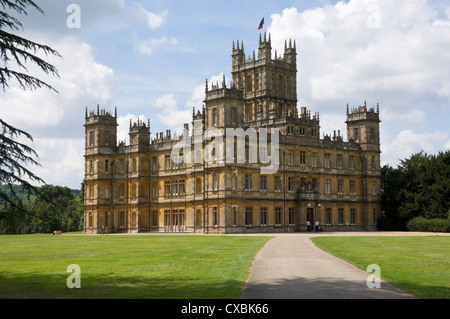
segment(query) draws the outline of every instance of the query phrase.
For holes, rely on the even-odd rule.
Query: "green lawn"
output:
[[[219,236],[161,235],[101,235],[97,236],[66,234],[58,236],[38,234],[34,235],[0,236],[0,298],[113,298],[150,298],[155,299],[190,298],[194,299],[199,298],[216,299],[241,298],[241,289],[247,279],[254,256],[270,237]],[[66,272],[70,263],[79,265],[81,272],[81,289],[68,289],[66,282],[71,273]]]
[[[379,264],[381,271],[381,278],[421,298],[438,299],[450,299],[450,237],[440,236],[431,236],[429,237],[317,237],[311,239],[318,247],[338,257],[347,261],[364,270],[371,264]]]

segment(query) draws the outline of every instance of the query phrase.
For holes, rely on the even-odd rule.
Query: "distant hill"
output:
[[[12,187],[17,196],[23,200],[28,200],[28,191],[23,189],[20,185],[13,185]],[[7,194],[11,199],[13,195],[8,185],[0,185],[0,191]],[[80,192],[80,190],[72,189],[70,189],[71,192],[74,198],[76,198]],[[34,200],[36,196],[34,192],[30,192],[30,201]]]

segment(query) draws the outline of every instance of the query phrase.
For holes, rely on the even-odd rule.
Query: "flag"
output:
[[[258,27],[258,30],[262,29],[264,24],[264,19],[263,17]]]

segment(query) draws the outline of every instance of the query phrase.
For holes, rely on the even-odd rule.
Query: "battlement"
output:
[[[232,67],[233,72],[236,71],[257,66],[261,66],[267,64],[274,65],[280,68],[292,69],[291,68],[296,69],[296,45],[295,40],[289,39],[289,45],[287,39],[285,42],[284,55],[279,55],[275,49],[275,58],[272,60],[272,54],[271,37],[269,33],[268,37],[265,32],[263,39],[260,33],[259,38],[259,47],[257,57],[254,49],[252,55],[249,55],[246,59],[243,40],[241,42],[241,46],[239,46],[239,39],[236,43],[236,47],[234,40],[233,43],[232,56],[233,60]]]
[[[138,118],[137,120],[138,121],[133,123],[131,119],[130,120],[130,128],[129,126],[130,133],[135,132],[141,132],[150,133],[150,120],[148,120],[148,124],[146,126],[146,123],[142,121]]]
[[[380,122],[379,111],[379,105],[378,103],[375,111],[375,107],[367,108],[367,104],[366,101],[365,101],[363,106],[358,106],[357,108],[353,108],[349,111],[349,106],[347,103],[347,122],[351,121],[355,121],[370,120]]]
[[[115,111],[113,115],[111,111],[108,111],[104,109],[100,109],[99,105],[97,105],[97,112],[91,111],[88,112],[88,110],[86,106],[85,115],[85,125],[94,124],[102,124],[117,125],[117,108],[115,108]]]

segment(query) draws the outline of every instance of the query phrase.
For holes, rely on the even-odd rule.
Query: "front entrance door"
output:
[[[310,230],[312,231],[313,229],[314,221],[313,208],[307,208],[307,221],[311,222],[310,223]]]

